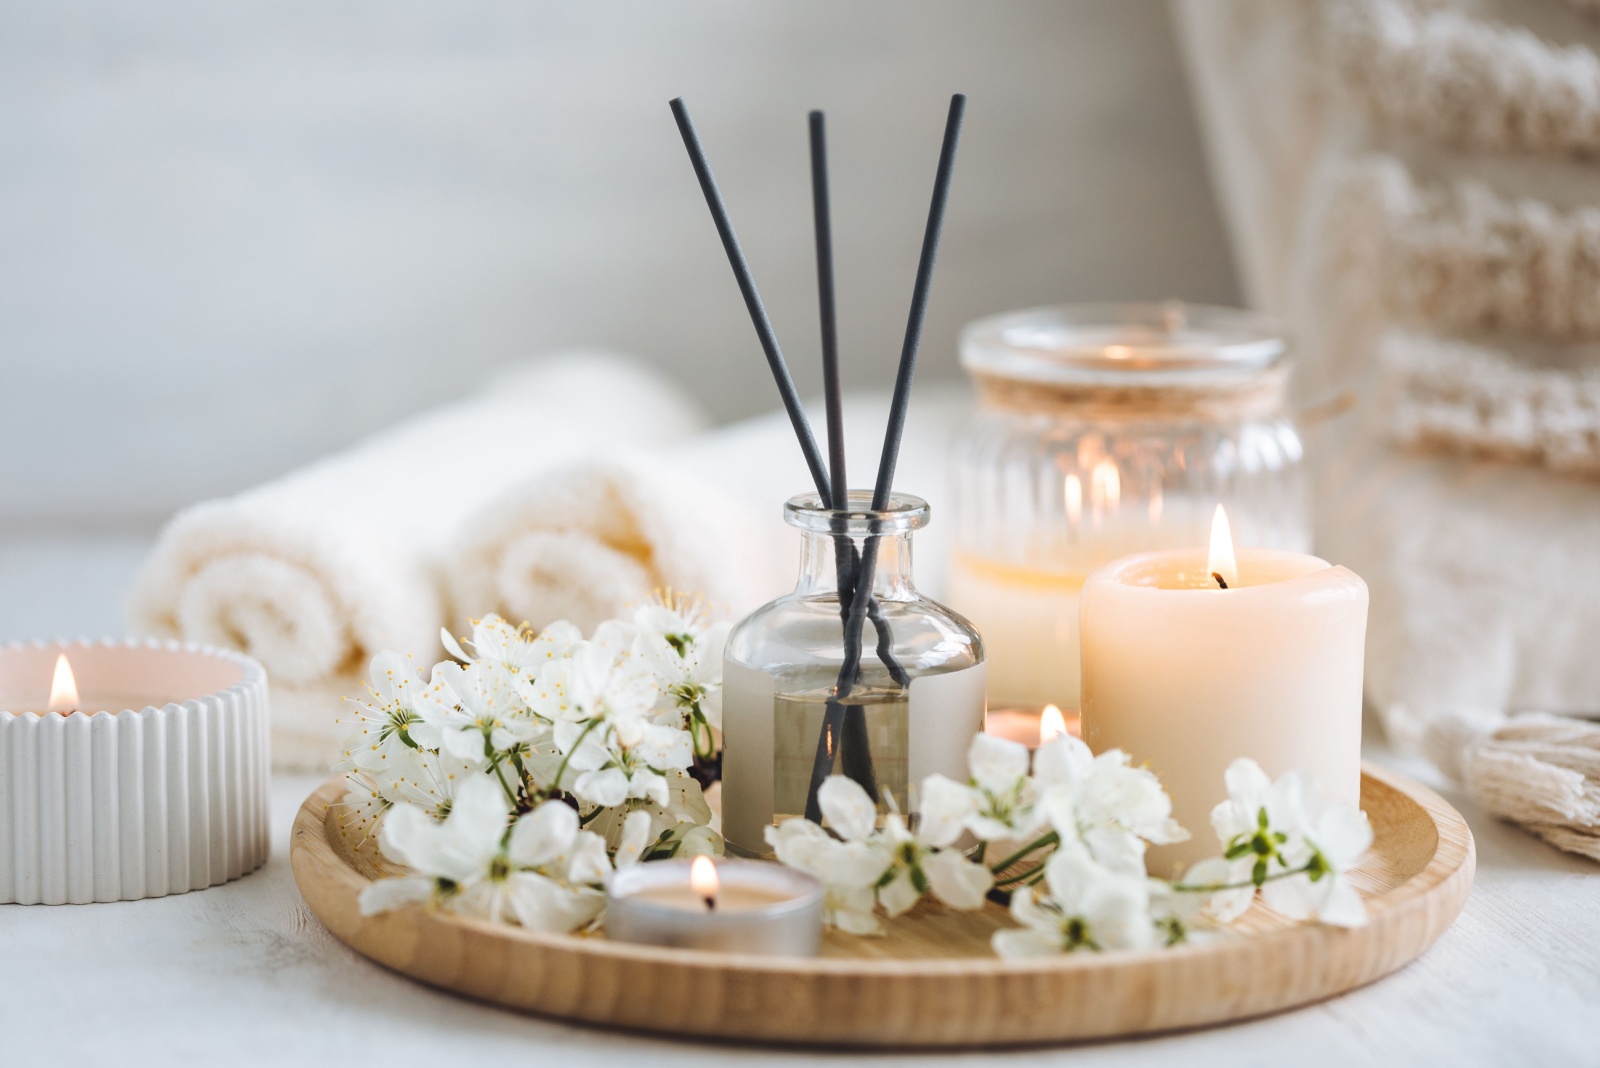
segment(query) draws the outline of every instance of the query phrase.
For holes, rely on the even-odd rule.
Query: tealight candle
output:
[[[1074,712],[1070,721],[1056,705],[1050,704],[1041,709],[1018,708],[990,709],[986,715],[984,731],[990,735],[1019,743],[1031,749],[1037,748],[1062,734],[1078,732],[1078,715]]]
[[[1306,554],[1259,549],[1234,550],[1223,512],[1218,508],[1210,551],[1157,551],[1125,558],[1096,571],[1085,584],[1082,612],[1082,738],[1097,753],[1116,747],[1157,773],[1173,799],[1173,817],[1193,835],[1189,842],[1151,849],[1148,868],[1157,876],[1219,852],[1209,819],[1214,806],[1226,798],[1224,771],[1235,758],[1251,757],[1273,778],[1295,769],[1319,779],[1327,801],[1359,804],[1363,661],[1368,599],[1366,584],[1351,571]]]
[[[260,665],[236,653],[169,642],[81,642],[70,645],[11,645],[0,647],[0,903],[80,903],[153,897],[216,885],[258,868],[267,858],[267,681]]]
[[[608,902],[604,929],[609,938],[619,941],[757,955],[812,956],[820,950],[823,892],[820,883],[809,875],[772,863],[742,860],[716,860],[702,856],[690,861],[669,860],[637,864],[617,870],[607,882]]]

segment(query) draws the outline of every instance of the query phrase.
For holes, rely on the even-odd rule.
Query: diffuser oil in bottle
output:
[[[902,812],[908,809],[909,695],[904,691],[858,690],[838,706],[835,723],[827,723],[830,691],[778,695],[774,701],[773,822],[779,822],[792,816],[804,816],[819,749],[825,752],[830,773],[846,775],[860,783],[884,808],[891,802]]]

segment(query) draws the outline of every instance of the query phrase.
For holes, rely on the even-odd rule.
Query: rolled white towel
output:
[[[658,587],[703,595],[717,614],[737,618],[793,586],[800,541],[782,520],[782,503],[813,486],[786,415],[779,411],[719,429],[657,456],[616,455],[541,474],[500,495],[465,524],[447,563],[455,626],[465,631],[469,620],[491,613],[540,626],[564,617],[587,627],[649,598]],[[896,487],[931,499],[936,522],[918,538],[918,567],[924,589],[937,594],[948,555],[948,454],[955,427],[971,405],[966,387],[934,387],[919,392],[908,419],[896,481]],[[845,398],[848,461],[855,486],[870,486],[875,475],[888,408],[887,392],[852,393]],[[821,434],[820,405],[814,425]]]
[[[447,620],[439,578],[443,554],[464,519],[506,488],[537,472],[597,450],[632,445],[650,449],[685,439],[704,426],[701,410],[683,391],[646,365],[604,353],[565,353],[515,367],[468,400],[434,411],[301,470],[235,497],[193,506],[170,521],[136,581],[130,615],[138,632],[210,643],[245,651],[265,664],[273,687],[274,763],[291,768],[323,768],[337,756],[341,696],[359,694],[369,657],[386,648],[433,658],[440,628]]]
[[[588,460],[536,476],[503,494],[467,522],[448,563],[457,624],[464,632],[470,620],[491,613],[542,627],[563,618],[586,630],[667,588],[700,594],[721,614],[742,605],[747,591],[757,582],[744,547],[753,532],[746,515],[720,492],[666,463],[639,454]]]

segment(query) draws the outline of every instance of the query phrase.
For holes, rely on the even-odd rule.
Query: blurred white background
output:
[[[964,320],[1013,306],[1091,298],[1238,299],[1164,5],[1151,2],[697,2],[119,4],[90,1],[0,7],[0,356],[7,408],[0,430],[0,530],[34,539],[87,531],[148,531],[180,505],[257,483],[432,403],[464,393],[493,365],[555,345],[606,345],[662,363],[696,386],[721,419],[770,408],[773,390],[666,105],[673,94],[688,97],[803,389],[819,385],[805,131],[806,108],[829,110],[844,359],[853,384],[892,378],[949,93],[972,96],[924,349],[926,377],[955,376],[955,336]],[[24,564],[0,561],[0,582]]]

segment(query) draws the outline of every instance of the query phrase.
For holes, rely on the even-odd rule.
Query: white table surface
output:
[[[703,1045],[627,1035],[516,1015],[422,987],[365,960],[333,939],[305,907],[295,888],[286,853],[292,817],[318,777],[279,776],[272,786],[273,854],[264,869],[226,886],[164,899],[79,906],[0,906],[0,1068],[64,1065],[222,1064],[240,1066],[313,1063],[381,1066],[516,1063],[543,1065],[695,1065],[837,1061],[853,1056]],[[1316,1006],[1236,1026],[1132,1042],[943,1057],[923,1054],[874,1057],[886,1061],[1101,1065],[1349,1065],[1353,1064],[1600,1065],[1600,866],[1567,856],[1494,819],[1424,767],[1374,748],[1369,755],[1435,786],[1466,815],[1478,842],[1478,880],[1463,915],[1426,956],[1387,980]],[[139,547],[132,541],[76,546],[49,543],[0,543],[0,640],[59,633],[118,633],[116,600]]]

